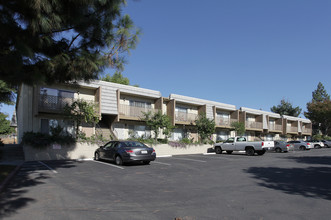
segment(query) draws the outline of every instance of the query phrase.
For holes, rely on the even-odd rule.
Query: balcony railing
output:
[[[155,113],[159,110],[157,109],[142,107],[133,106],[122,104],[120,104],[119,107],[119,115],[121,116],[125,116],[139,118],[144,118],[144,114],[142,113],[146,113],[150,111],[150,112]]]
[[[246,121],[246,128],[257,129],[261,129],[263,128],[262,123],[263,122],[256,122],[250,121]]]
[[[287,126],[287,132],[298,132],[298,127],[293,127]]]
[[[192,123],[197,119],[198,115],[198,114],[191,113],[179,112],[175,112],[175,121],[180,122],[187,122]]]
[[[216,126],[222,126],[231,127],[231,125],[233,122],[237,122],[239,120],[235,119],[231,119],[227,118],[219,117],[216,116],[216,118],[215,122]]]
[[[302,133],[307,133],[311,134],[312,133],[312,129],[310,128],[302,128]]]
[[[39,103],[38,104],[38,108],[40,112],[58,112],[63,110],[63,109],[67,104],[70,105],[74,102],[74,98],[65,97],[48,95],[40,95]]]
[[[282,125],[276,124],[270,124],[269,126],[269,130],[276,131],[282,131]]]

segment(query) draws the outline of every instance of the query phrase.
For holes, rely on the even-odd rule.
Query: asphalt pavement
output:
[[[83,161],[43,161],[25,162],[0,196],[0,219],[176,219],[190,220],[198,219],[330,219],[331,211],[331,149],[316,149],[308,151],[300,151],[285,153],[267,153],[262,156],[247,156],[241,153],[233,154],[184,155],[165,158],[160,158],[148,165],[135,164],[119,167],[109,162]]]

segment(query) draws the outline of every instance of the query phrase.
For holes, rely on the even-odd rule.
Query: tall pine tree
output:
[[[136,45],[139,33],[128,15],[122,15],[121,10],[126,4],[126,0],[51,0],[47,1],[33,0],[26,1],[18,0],[9,0],[0,2],[0,79],[11,85],[16,85],[23,82],[29,84],[44,83],[51,84],[57,82],[62,82],[97,79],[99,74],[105,67],[109,66],[122,70],[125,56]]]

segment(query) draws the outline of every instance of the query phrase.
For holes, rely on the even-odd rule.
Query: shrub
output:
[[[40,148],[44,148],[48,147],[53,144],[57,143],[63,145],[67,145],[75,143],[75,139],[71,136],[69,135],[61,135],[55,136],[38,132],[37,133],[33,132],[25,132],[22,139],[22,143],[25,144],[32,146],[30,147]]]

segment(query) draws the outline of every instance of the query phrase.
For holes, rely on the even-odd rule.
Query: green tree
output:
[[[277,113],[281,115],[285,115],[297,117],[299,116],[302,110],[299,106],[297,107],[293,107],[291,102],[284,100],[286,99],[282,99],[279,105],[271,107],[271,109],[270,109],[272,112]]]
[[[110,74],[106,74],[106,76],[100,78],[100,80],[110,82],[126,85],[130,85],[130,80],[126,77],[123,76],[121,72],[116,71],[113,75],[112,77]],[[134,85],[132,86],[139,87],[139,85],[138,85]]]
[[[8,1],[1,1],[0,6],[0,79],[10,84],[17,85],[23,82],[29,84],[45,83],[49,84],[81,80],[98,79],[98,75],[106,66],[118,69],[123,69],[123,63],[127,54],[135,47],[138,40],[139,31],[134,25],[129,16],[122,14],[122,8],[126,5],[126,0],[57,0],[49,1],[31,0],[27,1],[12,0]]]
[[[15,102],[15,97],[16,89],[15,89],[11,87],[6,83],[4,81],[0,80],[0,107],[2,102],[3,103],[9,105],[13,105]]]
[[[201,142],[203,142],[215,132],[215,125],[216,127],[214,120],[212,119],[207,118],[205,113],[200,113],[198,117],[195,121],[196,127],[199,135],[201,139]]]
[[[328,93],[326,91],[322,83],[320,81],[317,86],[317,89],[312,92],[312,99],[311,101],[307,103],[307,112],[304,112],[305,117],[306,117],[312,121],[313,133],[315,134],[319,134],[320,130],[324,135],[328,135],[328,131],[330,130],[331,124],[331,114],[330,116],[331,110],[330,97]]]
[[[246,130],[245,127],[244,123],[240,122],[233,122],[231,125],[234,129],[236,133],[236,136],[240,136],[244,135]]]
[[[315,102],[321,102],[325,100],[330,100],[330,96],[326,91],[322,83],[320,81],[317,86],[317,89],[312,92],[312,101]]]
[[[99,116],[98,110],[95,104],[84,100],[83,99],[79,99],[75,101],[70,105],[67,104],[64,108],[64,113],[69,119],[74,121],[76,126],[76,138],[78,137],[79,131],[79,126],[81,126],[83,122],[87,123],[88,124],[98,123],[100,119]]]
[[[314,102],[314,101],[307,103],[307,112],[305,112],[305,116],[313,122],[315,133],[319,133],[315,130],[321,130],[323,135],[327,135],[330,130],[331,126],[331,100],[322,100],[324,101]]]
[[[153,130],[155,135],[154,137],[156,142],[159,135],[161,128],[164,135],[169,136],[173,130],[174,128],[174,126],[172,124],[169,116],[164,114],[159,110],[158,112],[152,113],[151,111],[147,112],[142,112],[144,116],[141,120],[145,120],[147,125]]]
[[[14,128],[10,127],[10,122],[11,121],[7,120],[8,115],[4,114],[5,113],[0,113],[0,135],[5,135],[10,134],[14,132]]]

